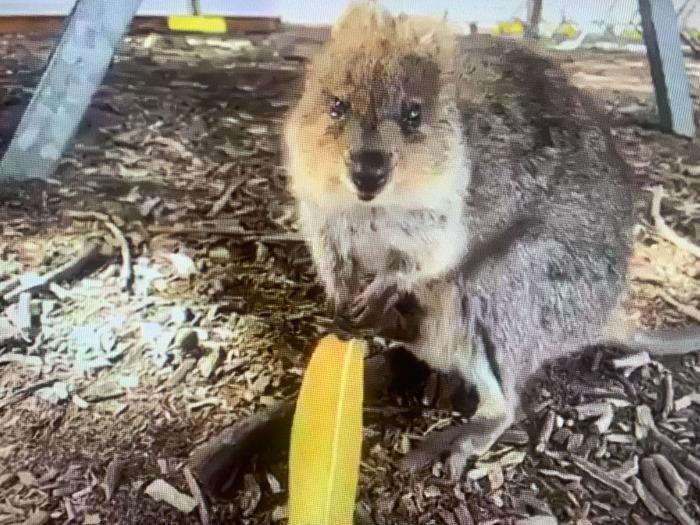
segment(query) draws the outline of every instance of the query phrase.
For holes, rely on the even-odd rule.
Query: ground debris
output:
[[[122,265],[120,273],[120,280],[122,289],[128,290],[131,284],[133,278],[132,263],[132,259],[129,245],[125,236],[119,228],[111,221],[107,215],[101,213],[71,210],[65,212],[70,217],[80,219],[92,219],[101,221],[114,237],[119,245],[122,261]]]
[[[632,487],[625,482],[616,477],[592,462],[576,456],[571,456],[570,459],[576,466],[590,476],[602,483],[612,488],[618,492],[625,502],[631,505],[634,504],[637,500]]]
[[[641,352],[635,354],[615,359],[612,362],[614,368],[619,369],[624,369],[623,372],[627,378],[635,370],[652,362],[648,352]]]
[[[183,472],[186,481],[189,489],[196,501],[199,509],[200,520],[202,525],[207,525],[210,523],[209,512],[206,501],[198,484],[192,473],[188,467],[184,467]]]
[[[48,513],[41,510],[37,510],[27,517],[25,523],[24,521],[25,525],[43,525],[49,522],[50,517]]]
[[[538,453],[544,452],[550,439],[555,426],[556,414],[553,410],[548,410],[543,419],[538,436],[538,442],[535,448]]]
[[[634,478],[633,483],[637,494],[642,502],[652,515],[658,518],[663,519],[667,517],[666,513],[663,510],[663,508],[656,498],[648,492],[644,485],[638,478]]]
[[[553,516],[541,515],[534,516],[524,519],[516,520],[514,525],[557,525],[558,523],[557,519]]]
[[[660,212],[661,205],[661,201],[664,195],[664,191],[662,186],[656,186],[651,189],[653,196],[651,209],[651,213],[657,230],[660,235],[680,248],[694,255],[695,257],[700,258],[700,246],[696,245],[687,239],[680,236],[667,225]]]
[[[197,501],[192,497],[180,492],[171,485],[161,479],[156,479],[150,484],[146,488],[144,492],[157,501],[162,501],[176,508],[181,512],[188,514],[196,507]]]
[[[664,485],[656,463],[653,458],[646,458],[641,461],[641,471],[644,482],[650,491],[667,510],[683,525],[691,525],[695,523],[694,519],[690,517],[681,504],[668,490]]]
[[[103,244],[92,241],[90,241],[78,256],[61,266],[18,287],[4,295],[4,301],[10,301],[18,297],[24,293],[32,293],[46,287],[51,283],[70,279],[87,267],[93,265],[97,260],[102,260],[108,255]]]
[[[38,522],[165,523],[278,523],[286,521],[284,436],[309,350],[331,326],[289,195],[278,149],[283,115],[294,101],[294,86],[323,34],[289,28],[216,45],[217,37],[131,35],[126,38],[53,181],[21,184],[0,205],[0,396],[0,523],[25,523],[35,512]],[[449,482],[443,462],[409,480],[394,469],[401,445],[435,423],[461,417],[449,404],[440,405],[435,386],[388,394],[365,412],[367,452],[363,457],[358,507],[362,524],[446,523],[463,525],[511,523],[526,518],[551,520],[555,510],[562,523],[653,523],[670,517],[643,480],[638,459],[663,455],[676,470],[664,478],[664,467],[654,461],[664,488],[697,523],[699,517],[693,491],[700,490],[700,465],[697,461],[700,364],[696,356],[657,361],[645,354],[606,360],[607,348],[548,369],[537,400],[539,415],[508,431],[478,466],[482,479]],[[662,221],[682,238],[698,244],[698,152],[696,146],[635,122],[642,108],[653,118],[648,67],[636,54],[582,50],[562,64],[576,82],[606,103],[615,121],[615,140],[641,185],[663,185]],[[659,236],[645,206],[640,212],[631,276],[630,314],[646,327],[679,326],[699,317],[700,271],[697,257]],[[52,40],[7,35],[0,40],[0,96],[9,116],[0,123],[0,143],[10,136],[14,112],[18,119],[52,51]],[[143,488],[162,475],[166,482],[187,484],[201,515],[187,514],[144,495]],[[239,433],[208,451],[220,456],[198,466],[190,454],[236,427]],[[108,492],[110,470],[119,457],[124,481]],[[195,478],[204,491],[226,488],[226,499],[208,500],[197,494]],[[577,407],[610,405],[590,420]],[[659,516],[650,515],[639,489],[658,504]],[[31,472],[39,486],[21,484],[15,472]],[[132,286],[124,290],[125,261],[131,256]],[[25,331],[15,322],[22,291]],[[268,420],[256,418],[281,404],[286,408]],[[372,352],[382,353],[390,342],[372,341]],[[623,482],[642,501],[631,506]],[[688,72],[700,80],[700,70],[690,62]],[[152,337],[141,338],[143,325],[153,328]],[[259,433],[244,425],[257,420]],[[53,405],[36,392],[60,401]],[[528,444],[542,452],[526,454]],[[192,473],[182,470],[189,457]],[[571,458],[584,458],[583,468]]]
[[[122,461],[115,457],[111,460],[107,466],[104,479],[103,486],[105,493],[105,501],[110,501],[113,495],[120,483],[124,466]]]

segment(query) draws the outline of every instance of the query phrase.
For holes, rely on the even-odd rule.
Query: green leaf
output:
[[[363,363],[365,343],[359,340],[344,342],[331,335],[322,339],[312,356],[304,376],[297,403],[292,427],[289,460],[289,525],[352,525],[359,473],[362,439]]]

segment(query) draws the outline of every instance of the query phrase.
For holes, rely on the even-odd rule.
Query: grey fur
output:
[[[552,63],[512,44],[479,37],[467,39],[462,52],[466,74],[459,83],[461,96],[456,105],[463,117],[465,157],[470,175],[461,193],[462,213],[459,230],[465,242],[461,263],[425,280],[406,278],[421,273],[422,253],[399,248],[418,239],[442,239],[456,230],[448,226],[448,212],[438,209],[406,209],[389,205],[364,207],[330,216],[321,215],[324,250],[317,250],[314,257],[338,312],[361,312],[362,321],[390,334],[407,327],[405,311],[400,311],[401,298],[410,295],[419,314],[409,318],[419,327],[406,338],[408,348],[434,368],[459,376],[476,387],[481,405],[471,422],[442,434],[403,461],[406,468],[418,468],[438,452],[450,451],[453,474],[457,476],[464,457],[484,453],[521,412],[521,394],[529,379],[548,360],[571,354],[604,338],[624,291],[632,240],[634,188],[626,166],[616,154],[608,128],[593,104],[571,86]],[[393,248],[378,254],[382,232],[391,231]],[[330,261],[345,262],[337,273],[323,271]],[[362,261],[384,259],[373,268],[362,267]],[[362,288],[367,273],[373,275],[373,285]],[[346,251],[354,255],[350,266]]]

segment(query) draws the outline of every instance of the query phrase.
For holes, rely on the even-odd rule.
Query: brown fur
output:
[[[435,192],[440,182],[436,180],[445,170],[460,139],[455,106],[441,101],[454,99],[454,35],[447,23],[428,19],[393,18],[370,3],[360,3],[351,7],[333,29],[331,39],[312,63],[301,100],[288,118],[285,133],[291,190],[297,196],[338,206],[350,200],[352,188],[348,187],[345,160],[349,150],[360,147],[363,130],[374,129],[374,148],[392,152],[396,157],[392,194],[386,193],[385,199],[392,198],[397,204],[412,200],[428,191]],[[424,124],[420,132],[408,137],[403,135],[396,119],[401,103],[407,99],[423,103]],[[328,110],[334,96],[349,104],[349,114],[341,122],[333,121]],[[452,181],[444,180],[448,188]]]

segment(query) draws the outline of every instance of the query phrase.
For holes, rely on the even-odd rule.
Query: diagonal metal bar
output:
[[[45,178],[51,175],[65,148],[72,138],[99,85],[121,40],[142,0],[77,0],[62,36],[50,60],[33,97],[23,116],[12,140],[0,163],[0,183],[12,179]]]
[[[643,35],[647,50],[647,54],[656,95],[659,120],[661,129],[692,138],[695,134],[695,130],[688,78],[685,67],[677,18],[672,0],[639,0],[640,13],[642,19]]]

